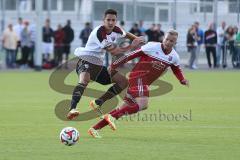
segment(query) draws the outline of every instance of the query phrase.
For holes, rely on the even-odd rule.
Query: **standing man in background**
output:
[[[85,47],[86,44],[92,30],[92,29],[89,22],[86,22],[85,25],[85,27],[81,32],[79,37],[82,41],[82,47]]]
[[[13,31],[13,27],[12,24],[9,24],[7,29],[5,29],[3,33],[2,40],[3,46],[6,51],[6,61],[5,59],[6,67],[9,68],[14,68],[15,66],[15,54],[17,46],[18,38],[18,37],[14,30]]]
[[[53,44],[52,40],[53,38],[54,32],[50,25],[50,19],[46,19],[45,24],[45,26],[43,28],[42,39],[43,37],[43,61],[44,63],[48,63],[50,60],[50,55],[53,54]]]
[[[207,60],[209,68],[211,68],[212,66],[211,59],[211,55],[212,53],[213,61],[213,66],[215,68],[217,67],[216,54],[217,37],[217,34],[213,27],[213,23],[210,23],[208,30],[205,32],[204,37],[205,46],[206,50]]]
[[[217,60],[217,66],[219,67],[221,63],[221,56],[222,58],[224,54],[225,56],[225,49],[224,45],[226,40],[226,24],[224,20],[221,24],[222,25],[218,28],[217,29],[217,34],[218,38],[217,45],[217,56],[216,54]],[[223,67],[225,65],[223,60],[222,63]]]
[[[202,45],[204,41],[204,33],[202,29],[200,28],[199,27],[200,23],[199,25],[199,22],[195,22],[194,24],[196,29],[197,37],[197,43],[196,54],[196,58],[192,67],[193,69],[197,69],[198,68],[197,65],[197,61],[200,54],[200,50]]]
[[[68,66],[68,62],[69,56],[71,49],[71,44],[74,39],[74,32],[72,28],[71,27],[71,21],[69,20],[67,20],[67,24],[66,25],[63,29],[63,30],[65,34],[64,43],[64,50],[63,54],[65,55],[65,62],[66,60],[65,67],[67,70]]]
[[[16,47],[15,61],[17,60],[18,54],[17,56],[19,50],[21,53],[21,40],[20,42],[21,33],[24,27],[22,18],[20,16],[18,19],[18,24],[14,25],[13,29],[17,35],[18,36],[17,49]]]

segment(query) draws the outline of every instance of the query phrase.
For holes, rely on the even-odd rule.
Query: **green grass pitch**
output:
[[[148,110],[141,113],[141,120],[136,116],[131,119],[122,119],[117,122],[118,129],[114,132],[107,127],[101,131],[102,139],[94,139],[87,134],[88,128],[97,121],[97,119],[79,122],[67,122],[59,120],[55,115],[54,108],[57,103],[64,99],[70,99],[71,96],[58,93],[53,90],[49,87],[48,80],[51,72],[45,71],[40,73],[31,71],[21,72],[18,71],[0,72],[0,160],[76,160],[74,159],[83,160],[117,160],[135,160],[157,159],[168,160],[238,160],[240,156],[240,75],[238,71],[199,71],[193,72],[187,71],[186,76],[190,81],[190,88],[182,87],[170,71],[161,79],[165,80],[173,85],[173,90],[167,94],[157,97],[151,98]],[[76,127],[79,131],[81,136],[79,142],[74,146],[68,147],[60,143],[59,138],[59,134],[62,128],[69,126]],[[160,112],[169,115],[181,115],[180,119],[168,119],[146,120],[143,116]],[[80,111],[85,111],[89,110],[88,105],[90,98],[84,97],[79,105]],[[72,73],[65,82],[74,85],[77,81],[77,77],[75,73]],[[101,85],[91,84],[91,87],[100,87]],[[105,91],[108,87],[101,87]]]

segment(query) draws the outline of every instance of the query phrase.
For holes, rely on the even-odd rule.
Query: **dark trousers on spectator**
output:
[[[21,53],[21,41],[19,41],[18,40],[17,45],[15,56],[15,59],[18,60],[17,57],[18,59],[18,52],[20,51]]]
[[[65,68],[68,68],[68,61],[71,47],[70,44],[64,44],[64,48],[63,51],[64,49],[63,53],[65,56],[65,62],[66,60],[65,64]]]
[[[28,63],[28,59],[30,51],[30,47],[24,46],[22,46],[22,61],[21,59],[22,63],[23,64],[27,64]]]
[[[54,51],[54,60],[56,65],[61,65],[63,57],[63,47],[61,46],[55,46]]]
[[[214,67],[218,67],[217,66],[216,62],[217,64],[216,54],[216,47],[209,46],[211,47],[207,46],[206,48],[206,52],[209,69],[210,68],[212,67],[211,58],[211,53],[213,58],[213,63]]]
[[[34,58],[35,46],[35,42],[32,42],[32,46],[30,48],[29,54],[30,58],[29,61],[30,65],[29,63],[30,67],[34,67]]]

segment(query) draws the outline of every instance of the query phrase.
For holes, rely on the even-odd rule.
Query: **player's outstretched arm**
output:
[[[171,64],[171,68],[174,74],[181,84],[186,86],[189,87],[189,81],[186,79],[185,78],[179,65],[178,66],[172,65]]]
[[[126,32],[126,34],[125,38],[132,40],[132,41],[137,38],[141,38],[129,32]]]
[[[121,54],[128,51],[138,48],[140,45],[141,44],[145,43],[145,40],[139,37],[137,37],[137,38],[133,40],[131,44],[126,47],[117,47],[117,46],[113,44],[105,49],[107,50],[107,51],[113,55],[116,55]]]
[[[129,61],[135,58],[143,56],[144,54],[141,49],[137,49],[139,50],[136,50],[130,53],[123,56],[115,61],[110,65],[109,70],[114,70],[121,65],[128,62]]]

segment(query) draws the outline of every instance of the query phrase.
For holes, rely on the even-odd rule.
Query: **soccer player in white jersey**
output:
[[[147,108],[148,105],[149,93],[148,87],[163,74],[169,66],[171,68],[174,74],[181,84],[187,86],[189,85],[188,81],[184,78],[179,62],[179,56],[173,47],[176,43],[178,35],[177,31],[173,30],[169,30],[166,34],[164,38],[163,43],[155,42],[149,42],[141,47],[141,48],[129,54],[124,56],[118,60],[113,63],[110,67],[111,72],[115,71],[116,68],[122,64],[135,58],[139,57],[139,61],[134,67],[130,73],[129,78],[129,84],[127,92],[122,105],[104,116],[104,118],[91,128],[87,132],[95,138],[101,138],[98,131],[104,127],[109,125],[112,130],[116,130],[116,126],[114,120],[119,118],[124,115],[128,115],[136,113]]]
[[[90,105],[93,107],[100,106],[107,100],[113,97],[118,94],[127,87],[128,83],[126,78],[122,75],[116,71],[110,74],[105,66],[103,66],[103,55],[106,51],[114,55],[122,54],[122,53],[136,48],[140,43],[144,43],[143,39],[126,32],[120,28],[116,26],[117,20],[117,13],[114,9],[109,9],[105,11],[103,22],[103,25],[97,27],[92,31],[86,44],[85,48],[77,48],[74,53],[74,54],[80,58],[77,64],[76,71],[79,76],[79,80],[77,85],[73,91],[70,110],[67,116],[67,118],[71,120],[79,115],[79,112],[76,108],[79,101],[82,95],[90,80],[92,80],[104,85],[113,84],[104,95],[94,101],[91,101]],[[116,47],[115,43],[119,37],[125,37],[133,41],[128,47],[122,48]]]

